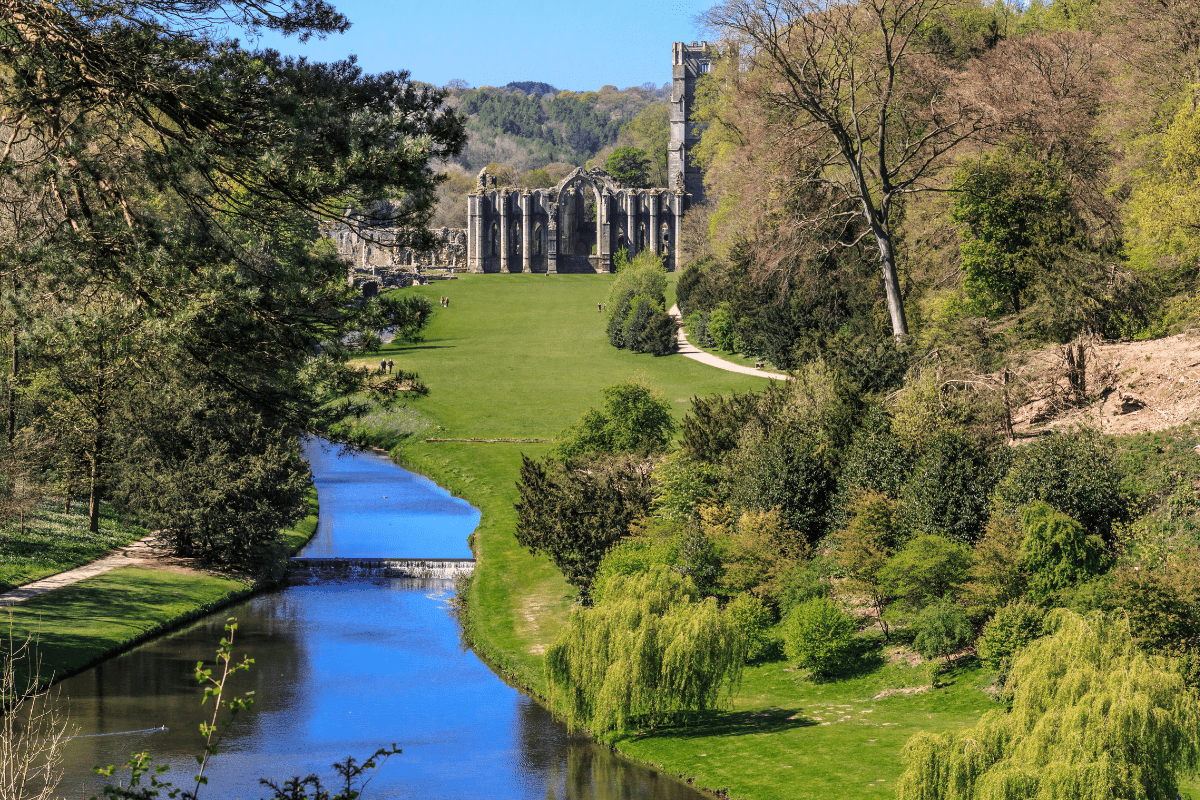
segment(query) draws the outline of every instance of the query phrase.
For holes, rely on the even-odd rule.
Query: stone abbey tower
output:
[[[688,155],[699,140],[703,128],[689,120],[693,104],[697,79],[711,70],[713,52],[707,42],[693,42],[689,44],[681,42],[672,43],[672,91],[670,101],[670,142],[668,152],[668,171],[670,189],[687,193],[690,202],[702,202],[704,198],[703,176],[699,168],[690,163]]]
[[[622,185],[601,169],[576,169],[551,189],[498,186],[495,178],[480,170],[475,190],[467,195],[467,228],[433,231],[440,241],[437,250],[424,254],[394,247],[392,230],[378,229],[365,239],[349,218],[328,225],[325,235],[337,243],[340,254],[350,263],[350,281],[376,281],[380,286],[407,285],[422,266],[444,266],[475,273],[612,273],[614,256],[623,249],[630,257],[647,250],[662,258],[665,267],[672,271],[683,267],[682,220],[690,204],[704,201],[703,174],[687,157],[699,140],[704,127],[690,121],[697,79],[710,71],[716,52],[707,42],[672,43],[672,87],[669,116],[668,187],[636,188]]]

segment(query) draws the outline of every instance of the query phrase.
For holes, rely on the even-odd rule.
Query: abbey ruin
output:
[[[481,169],[475,190],[467,196],[468,228],[433,231],[439,242],[438,250],[421,253],[388,245],[396,237],[389,231],[376,231],[369,237],[362,236],[354,218],[330,226],[326,233],[337,244],[340,255],[350,263],[351,280],[360,283],[374,280],[379,288],[409,284],[423,269],[440,268],[477,273],[612,273],[614,256],[624,248],[630,258],[646,250],[662,257],[667,270],[676,270],[684,263],[681,248],[682,221],[690,204],[703,201],[702,172],[687,156],[699,139],[700,129],[688,120],[697,79],[711,69],[711,52],[707,42],[674,43],[672,47],[672,93],[670,102],[669,187],[633,188],[621,184],[601,169],[576,169],[550,190],[496,185],[496,179]]]

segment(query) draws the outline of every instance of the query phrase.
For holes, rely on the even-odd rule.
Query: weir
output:
[[[474,558],[364,558],[358,557],[340,558],[336,557],[328,558],[304,557],[290,557],[288,564],[288,574],[300,576],[333,577],[404,577],[426,579],[453,579],[460,575],[472,573],[475,563]]]

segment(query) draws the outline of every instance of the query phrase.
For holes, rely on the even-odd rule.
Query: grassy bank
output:
[[[253,593],[261,587],[251,579],[238,576],[129,567],[112,570],[28,600],[8,609],[12,639],[17,643],[29,636],[37,639],[41,678],[59,680],[121,652],[150,637],[175,628]],[[281,532],[283,547],[289,556],[305,544],[315,532],[317,523],[317,496],[314,488],[307,495],[308,515],[294,526]],[[144,535],[144,531],[132,529],[136,534],[131,541]],[[71,530],[70,520],[62,523]],[[86,528],[86,517],[80,523]]]
[[[657,358],[615,350],[604,337],[604,318],[594,310],[608,291],[611,276],[499,276],[472,276],[408,290],[450,298],[450,308],[438,310],[422,344],[390,346],[362,362],[373,366],[382,357],[392,359],[398,368],[419,373],[431,393],[389,409],[381,408],[357,422],[361,430],[395,457],[480,508],[484,516],[472,542],[480,562],[471,588],[469,621],[477,650],[516,680],[540,693],[544,690],[541,653],[558,633],[575,594],[547,558],[530,556],[514,540],[516,488],[521,453],[542,457],[552,444],[426,442],[431,438],[551,438],[600,400],[600,389],[640,374],[670,400],[678,418],[688,411],[691,396],[761,388],[768,381],[710,368],[679,356]],[[782,661],[749,667],[727,710],[711,714],[694,727],[630,737],[617,743],[621,751],[713,790],[727,788],[730,796],[750,798],[888,796],[901,770],[900,751],[915,730],[941,730],[973,724],[992,703],[983,690],[993,676],[975,667],[947,675],[938,689],[917,691],[925,680],[925,670],[898,659],[896,650],[882,649],[878,663],[854,678],[832,683],[814,683]]]
[[[22,521],[16,517],[0,528],[0,592],[84,565],[120,547],[133,543],[148,534],[143,528],[121,521],[113,508],[107,504],[101,504],[98,532],[88,532],[86,505],[76,501],[73,505],[74,513],[63,507],[61,499],[49,499],[42,502]]]

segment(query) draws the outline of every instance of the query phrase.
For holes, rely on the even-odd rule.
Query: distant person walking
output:
[[[602,311],[602,303],[597,302],[597,309],[598,313]]]
[[[385,360],[381,360],[380,367],[380,371],[381,373],[386,372],[387,363],[385,358]]]

